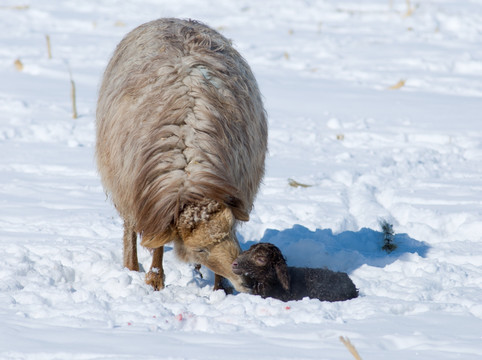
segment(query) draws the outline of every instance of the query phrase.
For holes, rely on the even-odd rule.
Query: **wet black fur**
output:
[[[358,297],[358,291],[352,281],[346,273],[332,271],[327,269],[288,267],[282,253],[275,245],[267,243],[261,243],[254,245],[239,256],[233,264],[233,271],[242,277],[246,287],[250,288],[252,294],[279,299],[283,301],[298,300],[307,297],[324,301],[342,301]]]

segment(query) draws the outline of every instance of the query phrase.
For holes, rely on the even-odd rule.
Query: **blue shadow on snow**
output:
[[[395,234],[394,242],[398,247],[390,253],[382,250],[384,233],[366,228],[361,229],[357,232],[347,231],[334,235],[331,229],[319,229],[312,231],[302,225],[295,225],[291,228],[280,231],[271,229],[266,230],[263,237],[259,242],[266,242],[272,243],[280,248],[287,260],[288,265],[303,267],[326,267],[335,271],[343,271],[349,273],[365,264],[378,267],[383,267],[395,261],[407,253],[416,254],[421,257],[426,257],[429,248],[428,244],[411,238],[406,234]],[[244,243],[240,240],[243,251],[247,250],[250,246],[258,242],[254,241]]]

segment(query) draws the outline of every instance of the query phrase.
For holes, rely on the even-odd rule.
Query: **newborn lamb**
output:
[[[297,300],[307,297],[324,301],[342,301],[358,297],[358,291],[352,281],[346,273],[332,271],[327,269],[288,267],[282,253],[275,245],[267,243],[254,244],[249,250],[244,252],[233,262],[232,267],[234,273],[241,276],[244,282],[244,286],[251,290],[251,294],[260,295],[264,298],[271,297],[284,301]]]

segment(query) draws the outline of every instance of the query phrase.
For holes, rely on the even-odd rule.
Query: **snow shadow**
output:
[[[289,266],[310,267],[326,267],[335,271],[343,271],[349,273],[365,264],[378,267],[383,267],[393,262],[408,253],[416,254],[425,258],[429,248],[428,244],[411,238],[406,234],[395,234],[394,242],[398,247],[390,253],[382,250],[384,236],[383,232],[365,228],[357,232],[347,231],[334,235],[331,229],[319,229],[312,231],[302,225],[295,225],[290,229],[280,230],[266,229],[264,236],[259,242],[267,242],[272,243],[279,247],[285,256]],[[243,251],[248,249],[252,245],[258,242],[253,241],[244,243],[240,241]]]

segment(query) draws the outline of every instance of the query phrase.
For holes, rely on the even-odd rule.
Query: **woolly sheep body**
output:
[[[212,29],[198,22],[175,19],[159,19],[140,26],[127,34],[117,47],[106,69],[100,89],[97,110],[97,129],[96,158],[103,185],[124,221],[124,265],[133,270],[138,270],[135,242],[137,233],[142,235],[142,245],[154,249],[153,268],[146,280],[156,288],[162,288],[162,246],[173,241],[180,259],[207,265],[217,274],[228,277],[238,290],[243,291],[238,276],[233,273],[230,265],[239,252],[234,229],[238,221],[247,221],[264,172],[264,164],[267,146],[267,122],[257,83],[248,65],[227,39]],[[214,253],[217,259],[209,259]],[[202,215],[192,218],[193,213]],[[197,254],[204,250],[208,254]]]

